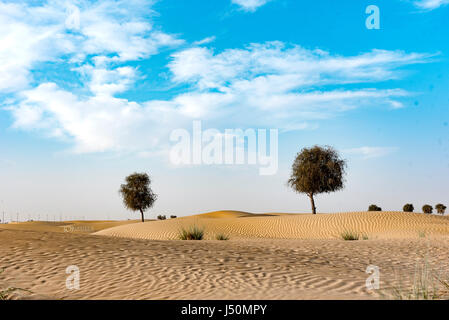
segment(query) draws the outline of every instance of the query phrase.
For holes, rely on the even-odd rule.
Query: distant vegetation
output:
[[[177,218],[177,216],[175,215],[170,215],[170,218],[173,219]]]
[[[32,293],[32,291],[25,289],[14,287],[9,287],[5,289],[0,289],[0,300],[8,300],[11,298],[11,294],[18,291],[23,291],[28,293]],[[0,269],[0,274],[4,272],[5,269]]]
[[[392,288],[390,295],[392,295],[393,299],[400,300],[447,300],[449,297],[449,281],[439,272],[431,268],[426,257],[424,261],[416,264],[414,278],[409,280],[413,283],[413,287],[409,289],[404,289],[408,287],[400,283],[399,285]]]
[[[341,159],[337,151],[331,147],[326,147],[314,146],[310,148],[304,148],[298,153],[292,166],[292,171],[291,176],[287,183],[295,192],[306,194],[310,199],[313,214],[316,214],[316,208],[314,200],[314,196],[321,193],[328,193],[340,190],[344,187],[344,178],[346,162]]]
[[[230,238],[230,237],[224,234],[221,233],[216,235],[216,240],[229,240]]]
[[[382,211],[382,208],[381,208],[374,204],[371,204],[368,209],[368,211]]]
[[[149,175],[145,173],[134,173],[126,177],[126,183],[121,185],[119,192],[122,196],[125,207],[133,211],[141,211],[141,219],[144,223],[144,211],[152,207],[157,198],[157,196],[150,187],[151,181]]]
[[[423,213],[430,214],[433,212],[433,207],[430,205],[427,204],[423,206],[422,209]]]
[[[368,240],[368,236],[363,234],[363,235],[360,234],[356,232],[350,231],[345,231],[341,233],[341,238],[346,241],[350,241],[359,240],[360,238],[364,240]]]
[[[403,207],[403,211],[406,212],[412,212],[414,211],[414,207],[413,204],[405,204]]]
[[[445,214],[446,206],[440,203],[436,205],[435,208],[439,214],[443,214],[443,215]]]
[[[188,229],[183,228],[179,231],[179,235],[178,235],[180,240],[203,240],[204,236],[204,229],[196,226],[193,226]]]

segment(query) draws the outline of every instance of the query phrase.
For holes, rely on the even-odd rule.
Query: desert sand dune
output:
[[[387,294],[391,291],[390,284],[402,279],[402,287],[407,288],[413,280],[416,264],[424,259],[436,270],[449,270],[449,241],[442,239],[374,240],[360,241],[259,239],[227,241],[160,241],[105,237],[86,234],[13,230],[0,229],[0,266],[6,269],[0,276],[0,288],[13,286],[31,290],[32,294],[18,293],[13,298],[34,299],[243,299],[367,299],[383,297],[377,291],[368,291],[365,286],[367,266],[373,264],[379,267],[381,274],[381,290]],[[80,290],[76,291],[66,289],[66,267],[76,265],[80,271]]]
[[[227,235],[232,239],[252,239],[256,238],[275,239],[339,239],[344,231],[348,231],[364,235],[371,239],[395,239],[429,237],[449,237],[449,216],[428,215],[417,213],[393,212],[357,212],[313,215],[309,214],[285,214],[279,213],[259,214],[237,211],[217,211],[208,213],[173,219],[130,224],[104,229],[94,234],[100,235],[130,238],[161,240],[177,239],[180,228],[188,228],[193,225],[205,229],[205,239],[214,239],[216,235],[222,233]]]
[[[64,221],[60,222],[42,221],[19,222],[15,222],[6,224],[0,224],[0,229],[13,230],[24,230],[46,232],[59,232],[82,233],[91,233],[105,229],[111,228],[117,226],[129,224],[139,222],[139,220],[110,221],[94,220],[86,221],[81,220],[77,221]]]
[[[361,212],[313,215],[309,214],[254,214],[237,211],[219,211],[168,220],[144,222],[76,221],[57,223],[40,222],[4,225],[0,226],[0,268],[6,268],[0,276],[0,288],[14,286],[30,290],[34,293],[16,293],[12,298],[37,299],[277,299],[366,299],[387,297],[393,292],[392,285],[408,290],[413,286],[417,263],[427,263],[435,270],[449,277],[449,217],[399,212]],[[186,241],[176,240],[179,228],[195,225],[206,228],[206,238],[213,239],[216,233],[225,233],[231,237],[230,241],[205,240],[201,241]],[[365,268],[370,265],[379,266],[381,274],[381,291],[368,291],[365,285],[368,275]],[[76,265],[81,272],[80,291],[71,291],[66,288],[66,267]],[[340,233],[346,230],[368,234],[368,240],[342,241]],[[99,232],[63,232],[63,226],[91,226]]]

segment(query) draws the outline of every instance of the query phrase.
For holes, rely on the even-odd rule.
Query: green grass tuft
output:
[[[217,234],[216,236],[216,240],[228,240],[231,238],[227,235],[223,234],[219,233],[221,234]]]
[[[203,240],[204,236],[204,229],[196,226],[193,226],[188,229],[182,228],[179,232],[178,236],[180,240]]]
[[[358,233],[350,231],[345,231],[341,233],[341,238],[346,241],[358,240],[360,239],[360,235]]]
[[[413,286],[409,289],[403,289],[404,286],[399,282],[399,286],[394,286],[391,290],[392,298],[398,300],[440,300],[449,298],[449,281],[442,279],[441,274],[436,272],[430,268],[427,258],[425,258],[423,263],[416,264],[414,277],[413,280]]]

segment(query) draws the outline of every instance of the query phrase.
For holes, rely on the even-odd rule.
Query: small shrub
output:
[[[442,278],[441,274],[430,267],[427,258],[422,262],[416,264],[414,278],[412,279],[413,286],[408,289],[403,289],[403,285],[393,287],[392,294],[394,299],[401,300],[445,300],[449,298],[449,282],[445,279]]]
[[[229,240],[230,238],[230,237],[224,234],[220,234],[222,233],[216,235],[216,240]]]
[[[32,291],[25,289],[14,287],[9,287],[6,289],[0,289],[0,300],[8,300],[12,297],[10,295],[15,292],[18,291],[23,291],[28,293],[32,293]],[[5,269],[0,269],[0,274],[4,272]]]
[[[187,229],[182,228],[179,232],[179,236],[178,234],[180,240],[203,240],[204,236],[204,229],[200,228],[196,226],[194,226]]]
[[[414,211],[414,207],[413,204],[405,204],[403,207],[403,211],[406,212],[412,212]]]
[[[423,213],[427,214],[431,214],[433,211],[433,207],[427,204],[422,207]]]
[[[175,215],[171,215],[170,218],[173,219],[178,217]]]
[[[342,239],[348,241],[348,240],[350,241],[355,240],[359,240],[360,236],[359,234],[351,231],[344,231],[341,235]]]
[[[440,203],[436,205],[435,208],[436,209],[438,213],[443,215],[445,214],[446,206]]]
[[[368,211],[382,211],[382,208],[381,208],[374,204],[371,204],[368,209]]]
[[[166,220],[166,216],[164,215],[158,215],[157,218],[159,220]]]

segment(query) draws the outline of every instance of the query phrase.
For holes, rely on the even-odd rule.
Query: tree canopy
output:
[[[443,214],[444,215],[446,208],[447,207],[443,204],[440,203],[436,205],[435,208],[439,214]]]
[[[433,211],[433,207],[430,205],[427,204],[422,207],[423,212],[427,214],[431,214]]]
[[[125,207],[133,211],[141,211],[141,216],[142,222],[144,222],[144,211],[152,207],[157,198],[157,196],[152,190],[150,186],[151,180],[148,174],[144,173],[134,173],[126,177],[125,182],[127,183],[122,184],[119,191],[123,198],[123,202]]]
[[[310,199],[313,213],[316,214],[316,209],[314,201],[314,195],[322,193],[327,193],[337,191],[344,188],[344,179],[346,164],[345,160],[341,159],[337,151],[333,148],[328,146],[324,147],[316,146],[309,148],[304,148],[298,153],[292,166],[291,178],[288,180],[288,184],[294,191],[308,195]]]

